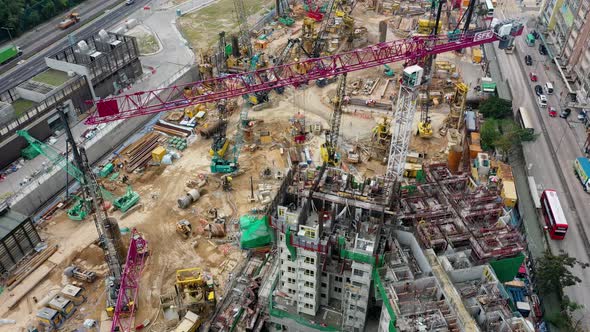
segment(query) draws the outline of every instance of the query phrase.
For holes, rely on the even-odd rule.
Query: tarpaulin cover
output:
[[[267,220],[267,216],[257,217],[250,215],[245,215],[240,218],[240,226],[241,234],[240,245],[242,249],[250,249],[262,247],[271,244],[272,240],[272,233]]]

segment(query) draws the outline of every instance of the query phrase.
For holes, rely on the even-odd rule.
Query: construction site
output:
[[[482,44],[497,43],[501,49],[509,48],[522,33],[523,21],[500,21],[479,10],[480,1],[306,1],[277,0],[266,20],[252,28],[242,0],[233,0],[238,31],[206,31],[217,38],[214,47],[196,50],[198,82],[127,95],[121,94],[93,101],[93,110],[83,119],[94,136],[109,125],[141,116],[150,121],[95,164],[89,163],[86,148],[72,133],[66,119],[67,105],[58,109],[67,139],[66,151],[60,151],[24,130],[17,133],[28,142],[28,159],[43,158],[47,168],[65,170],[64,190],[29,217],[3,203],[0,215],[1,320],[0,331],[391,331],[470,331],[533,332],[543,316],[529,281],[525,238],[520,232],[512,167],[481,148],[479,131],[483,120],[476,105],[496,92],[495,83],[482,69]]]

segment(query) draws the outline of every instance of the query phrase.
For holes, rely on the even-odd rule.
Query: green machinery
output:
[[[294,19],[288,16],[283,16],[278,19],[279,23],[280,23],[288,27],[292,26],[294,23],[295,22]]]
[[[394,70],[388,65],[386,63],[384,66],[384,71],[383,71],[385,75],[389,77],[393,77],[395,74]]]
[[[66,158],[49,146],[31,136],[27,131],[20,130],[16,133],[22,137],[37,151],[42,154],[52,162],[52,164],[66,170],[67,173],[74,178],[81,184],[85,184],[85,178],[82,171],[67,160]],[[139,201],[139,195],[133,191],[128,186],[126,194],[116,199],[109,191],[102,187],[100,187],[101,192],[104,199],[113,202],[114,206],[124,212],[128,210]],[[75,205],[66,212],[68,216],[71,220],[82,221],[92,210],[92,206],[91,202],[81,197],[74,195],[73,198],[77,201]]]

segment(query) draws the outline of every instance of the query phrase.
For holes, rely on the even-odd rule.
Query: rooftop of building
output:
[[[12,233],[15,229],[19,227],[22,223],[28,219],[28,217],[22,214],[10,209],[0,213],[0,239],[1,239]]]
[[[54,87],[58,87],[67,82],[71,77],[65,72],[53,69],[49,69],[31,78],[31,80],[37,82],[45,84]]]

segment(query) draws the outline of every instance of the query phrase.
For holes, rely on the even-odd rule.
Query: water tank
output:
[[[86,54],[87,54],[91,51],[90,48],[86,42],[82,40],[77,43],[77,45],[81,53]]]
[[[0,101],[0,125],[4,125],[16,119],[16,115],[13,107],[11,104]]]
[[[108,33],[103,29],[101,29],[98,33],[99,38],[104,42],[106,42],[110,41],[110,37]]]

